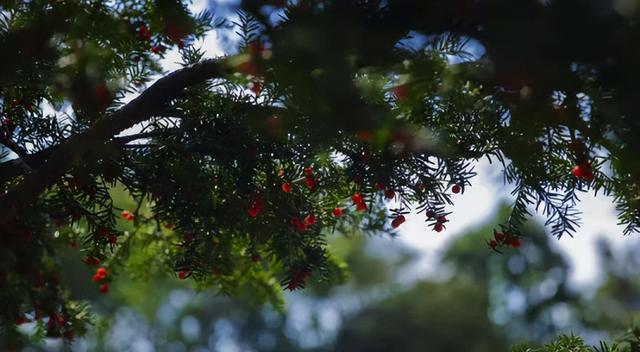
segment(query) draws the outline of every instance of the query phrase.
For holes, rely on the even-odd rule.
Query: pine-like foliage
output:
[[[194,15],[178,0],[78,1],[3,1],[0,10],[0,117],[0,326],[7,345],[19,345],[14,322],[34,319],[47,336],[72,336],[85,331],[86,307],[74,300],[58,277],[65,245],[78,246],[86,265],[100,266],[93,278],[103,293],[118,272],[166,271],[228,294],[239,294],[248,287],[260,297],[277,303],[278,288],[302,289],[309,279],[325,281],[341,276],[341,263],[326,250],[326,237],[355,227],[366,233],[391,232],[402,224],[411,208],[425,215],[426,229],[445,231],[454,198],[472,184],[474,162],[485,157],[504,169],[505,180],[514,186],[515,203],[511,215],[488,243],[494,249],[520,246],[519,228],[534,208],[544,212],[555,236],[575,233],[580,217],[575,208],[580,191],[599,191],[614,196],[626,234],[636,231],[640,223],[637,107],[633,96],[639,56],[632,40],[640,36],[632,15],[611,11],[603,18],[587,11],[581,1],[515,4],[508,1],[297,1],[293,3],[246,1],[230,22],[207,13]],[[195,38],[230,25],[240,38],[237,54],[203,61],[203,49],[193,45]],[[163,72],[157,61],[170,49],[178,48],[184,68],[149,84]],[[114,194],[124,190],[135,204],[114,202]],[[575,26],[589,33],[595,43],[584,43]],[[485,50],[481,58],[471,55],[474,50]]]

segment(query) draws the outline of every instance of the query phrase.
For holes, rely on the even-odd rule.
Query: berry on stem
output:
[[[108,293],[110,287],[108,283],[103,283],[99,288],[99,290],[101,294],[105,294]]]
[[[289,183],[283,183],[281,186],[281,188],[282,192],[287,193],[291,192],[291,184]]]
[[[389,200],[393,199],[395,196],[395,192],[392,190],[390,189],[386,189],[384,193],[385,198]]]
[[[452,192],[455,194],[457,194],[461,191],[461,187],[458,185],[454,185],[452,188]]]
[[[306,176],[304,180],[305,186],[310,190],[314,188],[316,184],[316,180],[312,177],[314,176]]]
[[[332,215],[337,218],[342,216],[343,212],[343,210],[341,208],[337,207],[332,210]]]
[[[406,221],[405,217],[402,215],[398,215],[397,217],[392,220],[391,224],[394,229],[399,227],[400,225]]]
[[[311,225],[315,224],[316,220],[314,215],[312,214],[308,214],[304,219],[304,223],[307,225]]]

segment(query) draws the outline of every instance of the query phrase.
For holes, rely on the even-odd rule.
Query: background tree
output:
[[[304,287],[309,278],[328,281],[340,273],[340,265],[326,250],[326,237],[336,229],[357,225],[366,232],[389,231],[402,225],[410,208],[426,214],[427,226],[438,232],[445,230],[452,197],[470,185],[474,160],[485,157],[501,162],[517,196],[513,210],[489,244],[495,250],[521,246],[520,229],[532,204],[542,208],[556,237],[575,232],[577,192],[585,189],[613,194],[627,233],[635,231],[640,221],[638,144],[634,81],[637,75],[635,8],[585,0],[542,3],[532,0],[520,5],[507,1],[300,1],[295,3],[244,1],[235,26],[242,40],[238,55],[201,61],[202,52],[190,44],[193,39],[228,22],[206,13],[193,16],[181,1],[63,1],[2,1],[0,43],[7,53],[0,58],[3,162],[0,166],[0,309],[2,331],[8,345],[16,345],[15,320],[36,319],[47,336],[72,336],[85,330],[84,306],[73,299],[58,278],[61,246],[80,244],[85,263],[98,266],[92,280],[104,294],[136,241],[146,241],[147,260],[164,265],[183,279],[189,278],[227,293],[237,293],[245,283],[272,298],[279,284],[291,290]],[[167,75],[145,88],[161,70],[156,60],[171,46],[179,46],[185,68]],[[133,195],[137,205],[124,208],[112,199],[115,184]],[[478,60],[467,52],[474,45],[486,53]],[[125,232],[118,214],[135,225]]]

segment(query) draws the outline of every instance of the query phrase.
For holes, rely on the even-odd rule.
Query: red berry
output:
[[[262,91],[263,87],[261,83],[257,81],[253,81],[248,83],[248,88],[257,96],[259,96]]]
[[[366,203],[362,202],[356,204],[356,210],[362,212],[367,210],[367,206]]]
[[[180,280],[184,280],[186,278],[187,274],[185,271],[179,271],[178,270],[177,275]]]
[[[397,217],[392,220],[391,224],[394,229],[398,227],[407,220],[405,218],[403,215],[398,215]]]
[[[147,41],[149,40],[151,35],[146,25],[143,24],[139,26],[138,30],[138,34],[141,40]]]
[[[517,249],[521,247],[521,240],[517,238],[513,238],[510,242],[511,247]]]
[[[303,175],[306,176],[312,176],[313,174],[313,168],[311,167],[305,167],[303,170]]]
[[[361,195],[357,193],[351,196],[351,199],[354,204],[358,204],[363,203],[363,199]]]
[[[495,250],[498,245],[498,241],[494,239],[493,239],[489,241],[488,244],[490,248]]]
[[[376,190],[381,191],[379,190],[383,190],[385,189],[385,185],[381,183],[377,182],[376,182],[374,186]]]
[[[304,223],[307,225],[311,225],[315,224],[316,220],[314,215],[310,214],[304,218]]]
[[[157,45],[153,47],[152,47],[151,51],[155,54],[164,53],[165,49],[166,48],[162,45]]]
[[[506,239],[506,235],[504,233],[500,232],[496,232],[494,235],[494,237],[496,241],[501,243]]]
[[[461,187],[458,185],[454,185],[452,188],[452,192],[455,194],[457,194],[461,191]]]
[[[433,230],[437,232],[441,232],[443,230],[444,226],[443,227],[442,223],[437,223],[435,224],[434,225]]]
[[[99,290],[101,294],[105,294],[108,293],[109,289],[109,284],[107,283],[103,284],[99,287]]]
[[[98,268],[93,276],[92,280],[95,282],[97,282],[101,281],[105,278],[107,274],[107,270],[105,268],[101,267],[99,268]]]
[[[282,192],[287,193],[289,193],[291,191],[291,187],[290,183],[283,183],[281,186],[281,188]]]
[[[337,217],[341,217],[343,213],[343,210],[341,208],[337,207],[332,210],[332,215],[337,218]]]
[[[250,217],[256,217],[260,214],[261,210],[261,208],[255,205],[248,208],[247,212]]]
[[[443,215],[441,217],[440,215],[437,219],[437,222],[440,223],[444,223],[448,221],[447,218]]]
[[[312,189],[314,188],[316,184],[316,180],[311,176],[306,176],[304,182],[306,187],[311,190]]]
[[[384,193],[385,198],[391,200],[389,199],[393,199],[395,196],[395,192],[393,190],[389,189],[387,189]]]
[[[401,84],[403,85],[399,85],[392,88],[392,92],[397,101],[402,102],[406,100],[409,96],[410,92],[410,88],[408,84]]]
[[[128,221],[133,221],[135,219],[135,215],[130,212],[127,210],[123,210],[121,214],[123,218],[127,220]],[[105,234],[106,236],[106,233]]]
[[[429,218],[433,218],[435,216],[435,212],[431,210],[428,210],[426,213],[426,217]]]
[[[591,166],[586,163],[578,165],[574,166],[571,172],[576,178],[583,179],[587,181],[591,181],[594,177]]]

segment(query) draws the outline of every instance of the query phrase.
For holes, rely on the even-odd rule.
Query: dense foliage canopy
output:
[[[640,144],[636,80],[640,76],[637,20],[640,13],[634,2],[595,0],[538,1],[474,0],[393,1],[355,0],[245,1],[235,15],[191,14],[184,2],[168,0],[92,1],[39,0],[29,1],[2,0],[0,7],[0,120],[0,324],[4,332],[13,332],[15,323],[44,317],[43,334],[69,338],[85,330],[86,310],[61,284],[58,264],[68,245],[78,247],[86,265],[95,266],[96,290],[107,293],[111,279],[121,270],[165,270],[231,294],[248,284],[263,297],[272,297],[282,287],[295,291],[311,279],[330,280],[341,275],[342,264],[326,250],[326,236],[355,226],[366,232],[391,232],[402,224],[411,208],[425,215],[426,229],[445,231],[454,198],[472,184],[474,161],[487,157],[504,170],[505,180],[513,186],[516,201],[503,226],[487,236],[489,247],[497,251],[520,247],[520,227],[534,206],[544,212],[555,236],[574,233],[580,217],[575,208],[580,190],[612,194],[627,234],[640,227]],[[237,32],[240,41],[229,56],[203,60],[204,50],[193,44],[209,31]],[[185,68],[163,76],[158,60],[177,47]],[[136,204],[113,201],[116,190],[126,190]],[[132,251],[144,251],[146,261],[126,262]]]

